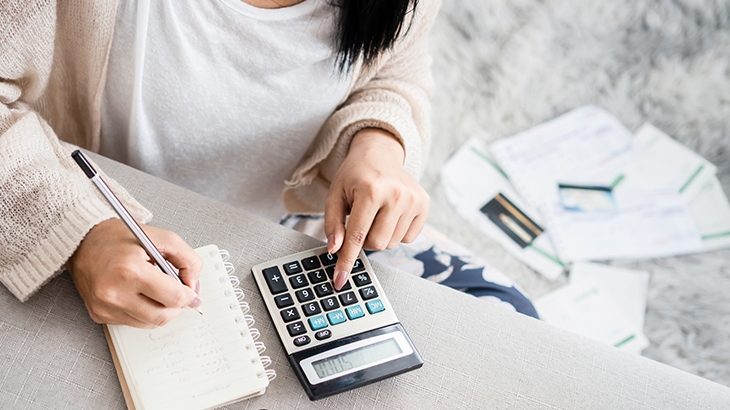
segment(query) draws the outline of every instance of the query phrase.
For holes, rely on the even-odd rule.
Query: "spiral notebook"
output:
[[[128,409],[203,409],[214,408],[263,394],[269,383],[276,375],[274,371],[265,369],[272,363],[269,357],[260,355],[265,349],[264,343],[257,341],[260,332],[252,327],[254,321],[246,303],[232,264],[228,262],[228,252],[220,250],[213,244],[195,250],[204,259],[200,295],[204,314],[200,315],[192,309],[184,309],[178,317],[166,325],[153,330],[140,329],[119,325],[105,325],[105,331]]]

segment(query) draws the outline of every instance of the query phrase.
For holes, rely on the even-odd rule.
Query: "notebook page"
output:
[[[184,309],[178,318],[163,327],[154,330],[140,329],[124,326],[108,326],[124,374],[136,408],[141,409],[169,408],[182,409],[212,408],[262,391],[269,384],[255,344],[217,248],[213,245],[195,250],[204,258],[204,268],[201,274],[201,293],[203,316],[190,309]]]

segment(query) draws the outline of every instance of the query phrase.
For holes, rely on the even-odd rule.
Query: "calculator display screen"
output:
[[[393,356],[401,354],[403,352],[394,338],[389,338],[379,342],[365,346],[319,360],[312,363],[312,366],[319,377],[323,378],[369,364]]]

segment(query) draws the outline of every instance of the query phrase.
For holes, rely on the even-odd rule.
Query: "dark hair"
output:
[[[338,53],[337,62],[341,71],[345,71],[351,67],[356,60],[362,59],[365,66],[374,61],[379,54],[391,48],[402,31],[406,17],[410,12],[412,21],[418,0],[331,0],[338,13],[336,20],[337,41],[335,45]]]

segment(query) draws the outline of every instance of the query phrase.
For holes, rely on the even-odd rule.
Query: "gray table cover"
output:
[[[319,245],[318,241],[98,156],[92,158],[155,214],[153,225],[175,231],[193,247],[214,244],[229,251],[254,316],[278,376],[270,385],[265,395],[229,406],[238,409],[494,409],[520,408],[569,409],[730,409],[730,392],[728,388],[662,364],[572,334],[473,297],[384,266],[374,267],[398,316],[426,362],[421,369],[316,402],[310,402],[290,368],[249,271],[254,264]],[[59,275],[26,303],[21,303],[0,286],[0,409],[124,408],[124,401],[101,327],[90,320],[68,274]]]

